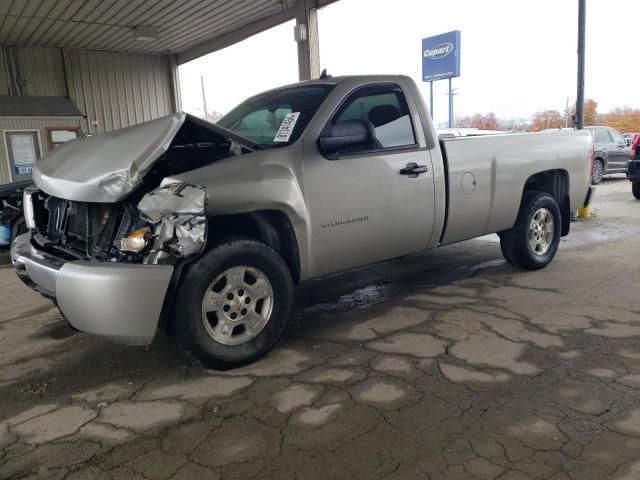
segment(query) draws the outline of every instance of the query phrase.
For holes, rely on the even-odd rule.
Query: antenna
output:
[[[319,78],[322,79],[329,78],[332,76],[327,73],[327,68],[323,69]]]

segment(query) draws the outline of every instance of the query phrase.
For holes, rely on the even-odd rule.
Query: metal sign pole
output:
[[[448,78],[449,92],[449,128],[453,128],[453,99],[452,82],[452,78]]]
[[[434,95],[433,88],[433,81],[430,82],[430,114],[432,118],[433,119],[434,119],[433,104],[433,99]]]

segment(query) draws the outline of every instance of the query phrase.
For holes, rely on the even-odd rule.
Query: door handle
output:
[[[408,164],[398,172],[402,175],[416,176],[428,171],[427,165],[419,165],[413,162]]]

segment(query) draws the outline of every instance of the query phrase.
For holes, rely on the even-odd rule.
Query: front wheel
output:
[[[559,246],[561,234],[561,214],[560,209],[554,197],[544,192],[533,191],[525,193],[515,225],[510,229],[500,233],[501,248],[504,256],[508,263],[515,267],[530,270],[536,270],[546,267],[553,259]]]
[[[632,190],[633,194],[636,199],[640,200],[640,181],[634,181],[632,184]]]
[[[172,314],[170,333],[178,342],[179,347],[192,354],[206,366],[213,368],[226,368],[252,362],[267,353],[280,337],[286,325],[293,303],[293,287],[290,273],[283,259],[267,245],[250,239],[240,238],[227,241],[213,248],[189,267],[181,280]]]

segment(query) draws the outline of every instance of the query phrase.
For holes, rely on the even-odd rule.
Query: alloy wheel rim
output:
[[[529,245],[533,253],[538,256],[543,256],[548,252],[553,242],[555,228],[553,216],[547,208],[540,208],[533,215],[530,223],[529,232]]]
[[[603,168],[602,164],[598,161],[596,163],[595,161],[593,176],[595,181],[598,182],[602,179],[603,173]]]
[[[216,277],[209,286],[204,296],[202,304],[202,321],[208,335],[215,341],[225,345],[239,345],[250,341],[260,334],[270,320],[273,308],[273,288],[267,276],[257,268],[249,266],[236,266],[226,270]]]

